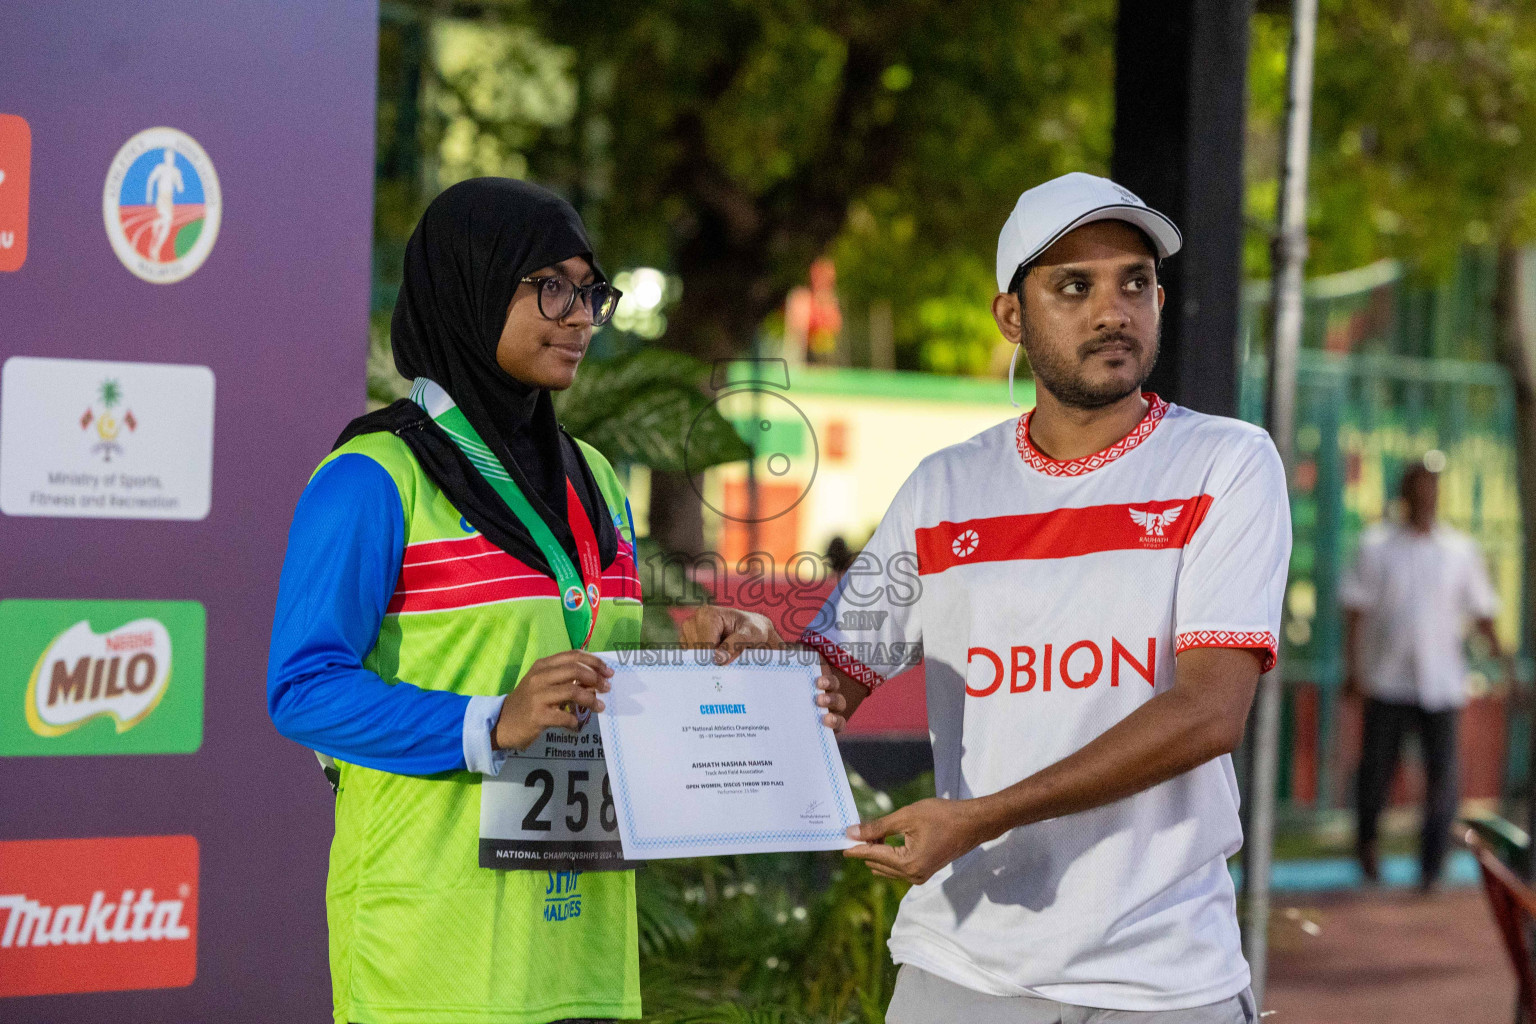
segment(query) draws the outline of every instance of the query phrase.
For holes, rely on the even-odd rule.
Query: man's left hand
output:
[[[784,642],[771,621],[764,615],[739,609],[706,605],[680,626],[679,637],[683,646],[693,648],[714,648],[716,663],[722,664],[730,663],[743,649],[782,646]]]
[[[943,867],[972,849],[987,838],[974,801],[960,801],[929,797],[876,820],[851,827],[847,835],[863,844],[844,851],[844,856],[864,860],[875,874],[920,885]],[[892,835],[903,835],[905,845],[897,847],[886,845],[883,840]]]

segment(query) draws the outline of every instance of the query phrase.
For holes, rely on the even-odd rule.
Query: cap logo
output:
[[[1127,189],[1117,184],[1111,183],[1114,190],[1118,194],[1129,204],[1137,206],[1145,206],[1141,199]]]

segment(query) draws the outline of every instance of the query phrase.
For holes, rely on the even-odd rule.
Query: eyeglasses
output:
[[[603,280],[586,285],[578,285],[566,277],[557,275],[523,277],[520,282],[536,286],[540,314],[549,320],[560,321],[574,308],[578,295],[589,310],[594,326],[602,326],[611,319],[623,292]]]

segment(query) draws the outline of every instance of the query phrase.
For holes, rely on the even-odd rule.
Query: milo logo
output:
[[[98,715],[112,718],[117,733],[127,732],[152,712],[166,693],[171,673],[172,643],[166,627],[157,619],[141,618],[100,635],[93,631],[88,621],[77,622],[56,639],[41,655],[29,678],[25,708],[28,725],[37,735],[51,737],[63,735]]]
[[[187,753],[198,750],[202,740],[205,615],[201,603],[186,601],[120,601],[0,600],[0,687],[0,756]]]

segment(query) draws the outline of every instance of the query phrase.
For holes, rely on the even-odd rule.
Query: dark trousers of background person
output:
[[[1418,734],[1426,777],[1426,802],[1420,848],[1421,884],[1428,885],[1437,880],[1448,848],[1450,830],[1459,802],[1457,742],[1458,710],[1428,711],[1416,705],[1390,703],[1368,698],[1364,703],[1362,748],[1357,780],[1357,846],[1363,862],[1375,863],[1378,819],[1386,804],[1399,760],[1404,734],[1411,731]]]

